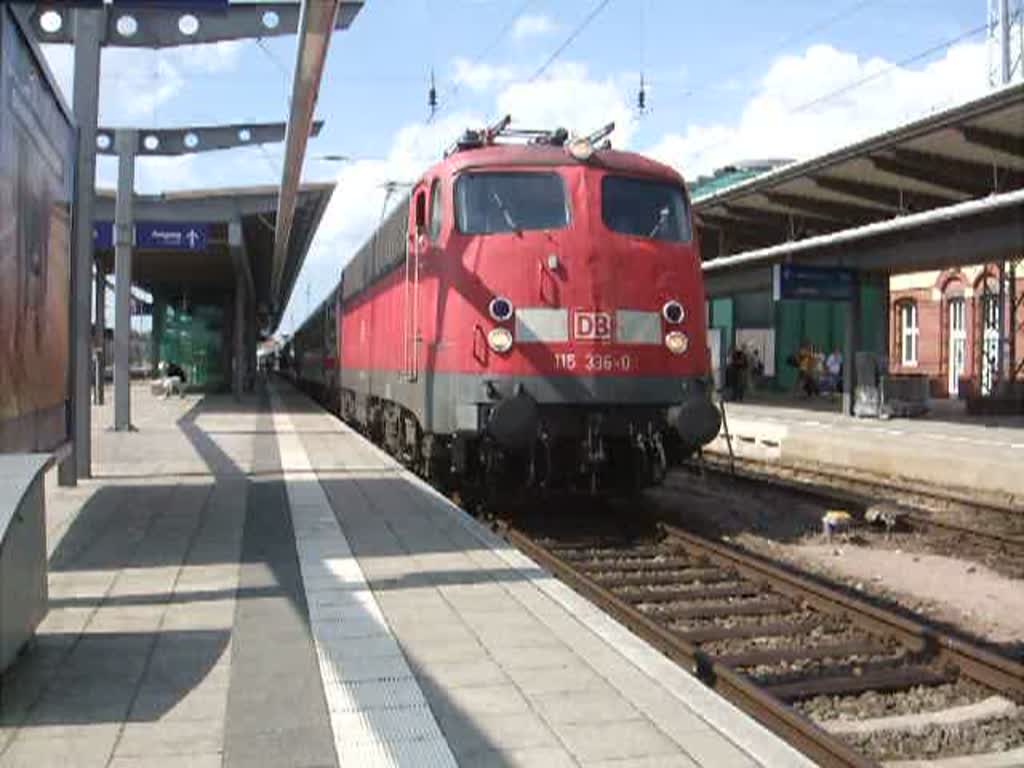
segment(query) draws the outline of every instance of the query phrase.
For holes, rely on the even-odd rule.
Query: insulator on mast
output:
[[[428,93],[428,105],[430,109],[431,117],[436,113],[438,105],[434,73],[431,69],[430,78],[430,85]]]
[[[640,113],[644,113],[646,110],[646,92],[644,75],[641,72],[639,89],[637,95],[637,108]]]

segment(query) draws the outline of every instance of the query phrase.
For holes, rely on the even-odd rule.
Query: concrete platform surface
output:
[[[275,384],[267,397],[156,400],[140,388],[133,403],[137,433],[108,433],[109,410],[94,413],[97,478],[72,489],[47,488],[51,606],[37,639],[0,683],[0,766],[456,766],[799,766],[808,761],[477,523],[367,442],[285,384]]]
[[[726,404],[727,419],[734,455],[795,468],[819,468],[947,492],[964,498],[1024,509],[1024,474],[1018,470],[1024,465],[1024,422],[1013,418],[985,422],[976,419],[938,418],[885,420],[852,418],[815,408],[743,402]],[[724,428],[707,449],[727,456],[729,447]]]

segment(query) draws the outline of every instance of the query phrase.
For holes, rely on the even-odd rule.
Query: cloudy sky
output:
[[[338,185],[296,288],[281,330],[288,331],[330,290],[339,270],[379,221],[387,181],[413,181],[464,128],[510,113],[518,125],[588,131],[614,120],[614,145],[649,154],[677,167],[688,179],[735,160],[759,157],[804,158],[985,93],[988,88],[988,58],[984,31],[986,0],[571,0],[368,0],[350,29],[334,37],[317,111],[326,128],[310,145],[304,180],[336,180]],[[294,37],[157,51],[107,49],[103,55],[100,124],[152,127],[225,122],[285,120],[295,54]],[[181,158],[139,160],[136,190],[147,194],[170,189],[280,182],[281,146],[270,145]],[[46,52],[61,85],[70,94],[70,48],[53,45]],[[117,171],[112,159],[100,158],[97,183],[112,187]],[[440,109],[432,118],[426,104],[431,71],[435,77]],[[635,106],[642,73],[646,83],[647,109],[642,115]],[[327,162],[323,155],[346,155],[348,162]]]

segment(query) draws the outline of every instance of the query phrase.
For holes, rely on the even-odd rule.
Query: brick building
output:
[[[987,393],[992,383],[998,357],[998,282],[996,265],[989,264],[893,276],[890,280],[889,352],[891,373],[922,374],[929,376],[931,393],[935,397],[955,397]],[[1024,355],[1024,328],[1018,327],[1016,341],[1018,362]],[[1017,297],[1024,296],[1024,278],[1017,278]],[[1012,317],[1007,300],[1007,317]]]

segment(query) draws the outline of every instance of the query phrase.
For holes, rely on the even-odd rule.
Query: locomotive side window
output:
[[[608,175],[602,179],[602,217],[605,224],[611,230],[629,235],[675,242],[685,242],[691,238],[689,214],[682,189],[672,183]]]
[[[428,230],[428,234],[431,240],[436,240],[440,234],[442,222],[443,212],[442,201],[441,196],[442,192],[440,179],[435,179],[431,185],[430,200],[430,210]]]
[[[462,174],[455,183],[455,203],[458,228],[463,234],[482,234],[529,230],[563,228],[569,223],[569,213],[566,192],[562,178],[555,172],[487,172]]]

